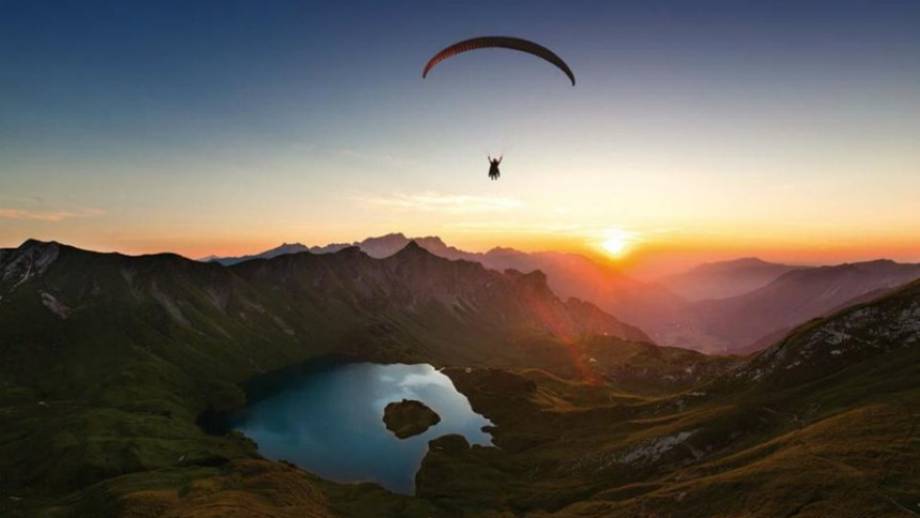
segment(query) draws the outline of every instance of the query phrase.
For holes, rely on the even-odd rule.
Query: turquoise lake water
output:
[[[446,434],[461,434],[472,444],[491,445],[491,436],[480,429],[492,422],[473,411],[466,397],[457,391],[448,377],[426,364],[406,365],[402,364],[338,363],[309,370],[288,379],[272,393],[260,397],[230,422],[230,426],[256,441],[261,455],[276,460],[283,459],[330,480],[344,482],[373,481],[395,492],[411,495],[414,491],[414,477],[426,452],[430,440]],[[422,401],[440,415],[441,421],[422,434],[401,440],[387,430],[382,420],[384,408],[388,403],[406,398]]]

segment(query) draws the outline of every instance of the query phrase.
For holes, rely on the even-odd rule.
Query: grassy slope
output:
[[[780,392],[761,392],[757,387],[733,394],[682,395],[659,398],[633,398],[601,386],[585,386],[531,371],[514,374],[501,370],[448,371],[458,387],[469,395],[475,408],[496,422],[495,441],[499,449],[459,446],[436,448],[426,457],[418,479],[419,494],[445,508],[456,511],[498,509],[516,513],[591,516],[793,516],[911,516],[902,509],[915,509],[920,502],[920,439],[920,390],[916,385],[920,369],[916,350],[842,372],[834,377]],[[666,449],[663,439],[693,432],[685,441]]]
[[[581,385],[531,371],[448,371],[458,387],[498,426],[495,432],[498,449],[443,447],[430,452],[418,477],[420,494],[447,508],[503,509],[517,513],[586,516],[817,516],[912,516],[920,510],[920,363],[920,282],[893,295],[803,326],[775,347],[737,369],[733,375],[672,395],[626,397],[613,386]]]

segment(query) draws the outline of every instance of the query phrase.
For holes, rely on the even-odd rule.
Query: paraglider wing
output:
[[[497,36],[471,38],[451,45],[434,55],[425,66],[422,75],[423,79],[439,63],[458,54],[473,50],[485,48],[504,48],[527,53],[541,58],[551,63],[560,69],[570,80],[573,86],[575,85],[575,77],[571,69],[559,56],[550,50],[538,44],[521,38]]]

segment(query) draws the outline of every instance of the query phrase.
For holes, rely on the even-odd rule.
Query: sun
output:
[[[613,257],[618,257],[623,255],[628,249],[634,237],[632,233],[616,228],[606,230],[604,240],[601,242],[601,246],[607,254]]]
[[[618,237],[606,239],[602,244],[605,251],[612,255],[617,256],[623,253],[627,246],[626,241]]]

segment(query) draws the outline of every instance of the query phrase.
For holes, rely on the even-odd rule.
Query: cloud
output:
[[[410,211],[439,212],[453,214],[464,214],[509,211],[522,207],[523,203],[519,199],[487,196],[441,194],[434,192],[427,192],[418,194],[396,194],[388,196],[366,197],[356,198],[359,202],[374,206]]]
[[[581,224],[553,221],[525,222],[466,221],[461,221],[447,224],[447,226],[458,231],[504,233],[533,234],[557,234],[586,235],[597,231],[595,227]]]
[[[8,208],[0,207],[0,219],[11,220],[37,221],[50,222],[58,222],[70,219],[93,217],[104,215],[105,211],[98,209],[92,208],[73,210],[39,210]]]
[[[420,162],[413,158],[401,155],[385,152],[380,153],[372,152],[365,152],[350,148],[339,148],[333,150],[332,153],[340,157],[370,164],[377,166],[382,165],[398,169],[410,169],[420,167]]]

